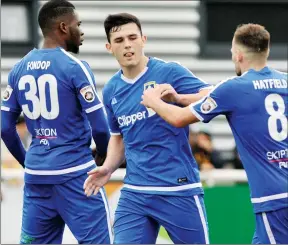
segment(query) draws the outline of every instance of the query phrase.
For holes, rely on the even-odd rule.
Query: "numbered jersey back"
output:
[[[90,147],[91,141],[91,130],[85,112],[93,110],[98,108],[102,105],[98,98],[96,93],[94,77],[88,65],[84,62],[80,61],[60,48],[54,49],[35,49],[27,55],[14,67],[9,76],[9,84],[5,93],[9,93],[3,102],[4,106],[11,111],[18,112],[23,111],[26,121],[27,127],[32,136],[32,142],[26,157],[26,168],[34,170],[60,170],[86,163],[92,159]]]
[[[288,128],[287,117],[288,113],[287,100],[288,102],[287,79],[287,73],[282,73],[265,67],[261,72],[251,70],[239,80],[232,84],[236,86],[234,90],[235,108],[232,113],[228,116],[228,120],[232,129],[241,158],[247,173],[251,190],[252,202],[254,205],[254,210],[257,212],[273,210],[283,207],[287,201],[288,194],[287,190],[288,182],[288,140],[287,136]]]

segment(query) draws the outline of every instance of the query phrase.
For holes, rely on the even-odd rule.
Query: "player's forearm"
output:
[[[177,103],[184,106],[187,106],[201,99],[208,94],[211,90],[211,87],[210,89],[206,88],[208,89],[202,89],[199,93],[193,94],[178,94]]]
[[[111,173],[112,174],[123,162],[125,158],[125,152],[123,140],[121,135],[112,135],[109,141],[108,147],[107,156],[103,165],[104,167],[108,168]]]
[[[16,121],[19,115],[9,112],[2,111],[1,120],[1,137],[6,146],[10,152],[14,157],[22,166],[22,167],[26,167],[24,166],[26,152],[20,139],[16,129]]]
[[[170,124],[174,126],[175,127],[184,127],[191,123],[198,122],[199,120],[193,115],[188,107],[182,108],[166,103],[161,100],[158,101],[160,102],[155,103],[152,107],[153,110],[161,117]]]
[[[107,152],[108,143],[110,138],[110,135],[106,119],[102,108],[99,109],[91,113],[87,114],[87,117],[90,123],[92,132],[92,136],[96,145],[97,153],[101,156],[105,156]]]

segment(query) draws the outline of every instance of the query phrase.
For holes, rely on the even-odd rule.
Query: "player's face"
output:
[[[84,34],[80,28],[81,22],[79,19],[78,15],[75,11],[73,15],[71,18],[72,18],[68,27],[69,32],[67,32],[67,37],[66,41],[67,51],[71,52],[76,54],[79,53],[79,46],[83,44],[82,43],[84,40]]]
[[[120,26],[118,30],[110,33],[110,43],[107,43],[106,46],[107,50],[113,54],[119,63],[121,67],[133,67],[138,65],[142,56],[144,55],[143,51],[144,45],[146,41],[146,36],[141,36],[141,33],[138,27],[135,23],[129,23],[124,25]]]
[[[231,51],[232,55],[232,60],[235,66],[235,71],[237,75],[237,76],[241,76],[242,74],[240,66],[240,64],[239,59],[240,61],[239,54],[239,49],[237,47],[237,43],[236,45],[234,40],[233,38]]]

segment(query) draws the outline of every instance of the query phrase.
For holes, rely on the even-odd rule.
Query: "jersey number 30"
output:
[[[31,101],[32,105],[32,110],[29,109],[28,104],[22,105],[22,109],[25,115],[30,119],[35,120],[41,116],[46,119],[51,120],[56,119],[59,114],[59,105],[57,85],[57,81],[54,75],[48,74],[43,74],[38,78],[37,83],[33,75],[28,75],[22,76],[18,84],[19,90],[24,90],[27,83],[29,86],[29,91],[25,92],[25,96],[26,100]],[[46,85],[48,85],[49,92],[50,98],[50,111],[48,111],[47,106],[47,102],[45,90]],[[37,93],[37,85],[38,83],[39,95],[39,99]]]
[[[270,116],[268,120],[268,128],[270,136],[275,140],[279,142],[285,140],[287,137],[288,128],[288,124],[287,119],[285,115],[285,103],[283,98],[278,94],[271,94],[266,97],[265,102],[265,107],[267,112]],[[281,129],[279,132],[277,126],[277,121],[279,121],[281,125]],[[277,105],[278,109],[274,107],[275,103]]]

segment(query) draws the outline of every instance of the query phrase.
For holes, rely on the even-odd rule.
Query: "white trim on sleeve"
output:
[[[193,115],[194,113],[194,117],[195,116],[201,121],[205,120],[204,119],[194,108],[193,106],[195,105],[192,104],[188,106],[190,107],[189,108],[192,113]]]
[[[121,135],[121,133],[119,132],[111,132],[110,130],[110,135]]]
[[[1,106],[1,110],[6,111],[10,111],[10,108],[5,106]]]
[[[103,104],[101,103],[98,104],[85,110],[86,113],[90,113],[103,107]]]

